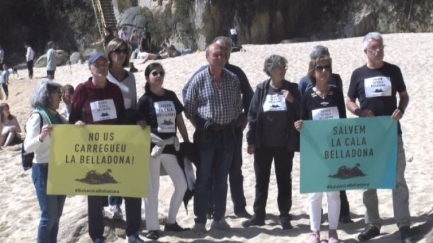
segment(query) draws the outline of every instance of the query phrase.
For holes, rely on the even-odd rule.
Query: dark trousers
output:
[[[236,142],[236,146],[234,152],[232,163],[229,174],[229,183],[234,210],[234,214],[239,214],[245,211],[246,203],[246,199],[244,194],[243,183],[242,166],[243,162],[242,157],[242,150],[243,132],[239,127],[235,129]],[[209,192],[208,211],[207,209],[208,214],[212,214],[214,212],[213,195],[213,190],[210,190]]]
[[[31,60],[27,62],[28,75],[30,79],[31,78],[33,77],[33,60]]]
[[[237,35],[232,35],[230,36],[233,43],[233,46],[237,46],[238,42],[237,44],[238,39],[238,35],[236,34]]]
[[[55,70],[47,70],[47,78],[51,80],[53,80],[55,77]]]
[[[349,203],[347,198],[346,191],[340,191],[341,208],[340,211],[340,218],[345,217],[350,217],[350,210]]]
[[[278,189],[278,195],[277,200],[280,213],[280,217],[288,217],[288,215],[292,205],[292,179],[291,175],[293,164],[294,151],[287,151],[287,147],[269,147],[263,146],[256,149],[254,155],[254,166],[256,178],[255,195],[255,199],[253,207],[255,215],[261,220],[264,220],[266,215],[266,207],[271,169],[273,159],[275,163],[275,171]]]
[[[226,208],[227,188],[228,190],[227,181],[233,156],[234,148],[235,143],[231,144],[225,144],[223,141],[223,132],[211,131],[211,140],[205,147],[199,138],[204,133],[197,129],[194,135],[194,143],[199,152],[199,164],[196,171],[196,180],[194,196],[194,213],[196,216],[195,222],[197,223],[206,224],[206,214],[209,198],[209,191],[213,189],[215,210],[213,217],[217,221],[224,219]],[[214,182],[212,188],[212,178]]]
[[[9,99],[8,98],[8,85],[6,83],[2,83],[1,86],[2,89],[5,95],[5,100]]]
[[[104,229],[103,214],[103,207],[106,202],[106,197],[102,196],[88,196],[88,231],[90,236],[93,241],[103,238]],[[141,198],[134,198],[124,197],[125,201],[126,221],[126,235],[130,236],[138,232],[139,232],[141,223]]]

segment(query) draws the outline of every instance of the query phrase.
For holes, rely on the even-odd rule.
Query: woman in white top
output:
[[[109,42],[106,48],[106,55],[109,60],[109,71],[107,77],[108,81],[117,85],[121,90],[123,96],[125,109],[136,109],[137,99],[136,83],[134,74],[123,69],[129,64],[129,49],[127,43],[123,40],[119,38],[115,38]],[[110,196],[109,199],[110,210],[113,214],[113,219],[123,219],[123,214],[121,209],[122,201],[122,197],[116,197]]]
[[[57,113],[62,94],[61,90],[62,86],[59,84],[49,80],[43,80],[37,86],[31,98],[30,105],[34,110],[26,125],[27,134],[24,143],[24,148],[27,153],[34,153],[32,169],[32,178],[41,212],[41,216],[38,229],[37,243],[53,243],[57,242],[57,236],[59,229],[59,223],[66,197],[63,195],[47,195],[47,186],[48,168],[50,149],[50,133],[53,129],[53,124],[62,124],[67,122]]]

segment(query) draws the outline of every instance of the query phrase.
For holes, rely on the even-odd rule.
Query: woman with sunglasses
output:
[[[254,209],[254,216],[248,220],[242,223],[243,227],[256,226],[262,226],[265,224],[267,197],[272,164],[273,160],[275,164],[275,171],[278,188],[278,205],[280,222],[282,229],[287,230],[292,228],[289,214],[292,203],[292,182],[291,175],[293,163],[294,152],[298,150],[298,133],[292,125],[299,117],[299,107],[301,97],[296,83],[289,82],[285,78],[287,67],[287,61],[284,57],[277,55],[272,55],[264,61],[264,71],[270,78],[258,85],[251,101],[248,114],[249,128],[247,135],[248,148],[247,152],[254,155],[254,166],[256,179]]]
[[[37,243],[48,243],[46,242],[56,243],[59,229],[59,224],[66,198],[66,195],[47,195],[48,164],[52,161],[49,160],[50,148],[50,134],[54,128],[51,125],[68,123],[57,111],[62,95],[61,91],[62,85],[47,79],[38,83],[30,99],[30,105],[34,110],[25,127],[27,134],[24,143],[24,148],[27,153],[34,153],[32,169],[32,179],[35,189],[37,198],[41,212],[37,236]]]
[[[343,93],[339,88],[329,85],[329,81],[331,73],[331,58],[328,56],[320,56],[310,61],[307,75],[311,82],[314,88],[306,90],[302,98],[301,105],[301,120],[295,121],[295,127],[298,131],[302,130],[303,120],[313,120],[336,119],[346,118],[346,112]],[[328,203],[328,216],[329,224],[328,243],[338,243],[337,227],[338,227],[340,211],[340,191],[333,191],[331,192],[326,192]],[[321,212],[323,192],[317,193],[309,193],[310,228],[312,232],[310,236],[310,243],[320,243],[320,232]],[[330,111],[324,115],[324,110]]]
[[[125,109],[136,109],[137,98],[136,83],[134,74],[125,70],[124,67],[127,67],[129,63],[129,51],[127,43],[123,40],[119,38],[115,38],[109,42],[106,48],[106,55],[109,60],[109,68],[107,77],[108,81],[112,83],[117,85],[120,89],[122,93],[124,102]],[[109,199],[109,206],[110,210],[113,214],[113,219],[123,219],[123,214],[121,208],[123,198],[110,196]]]
[[[145,237],[155,240],[159,237],[158,232],[159,228],[158,215],[158,199],[160,168],[162,167],[170,177],[175,187],[174,193],[171,198],[167,222],[165,226],[165,231],[179,232],[185,230],[175,222],[177,214],[183,200],[187,185],[184,173],[178,162],[176,155],[179,143],[176,134],[178,128],[184,142],[189,142],[188,134],[184,122],[182,115],[184,108],[174,92],[163,88],[164,77],[165,73],[161,64],[157,63],[151,63],[145,70],[145,74],[146,82],[144,95],[139,99],[137,108],[139,113],[144,117],[147,124],[151,126],[152,140],[152,151],[150,160],[148,190],[147,198],[145,200],[146,226],[148,231]],[[156,145],[155,140],[160,140]],[[160,148],[160,153],[155,151]]]

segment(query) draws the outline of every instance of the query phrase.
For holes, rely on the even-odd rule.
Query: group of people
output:
[[[274,160],[278,191],[277,200],[281,227],[285,230],[292,229],[290,210],[292,205],[292,170],[294,153],[299,151],[299,133],[305,120],[318,120],[321,108],[333,109],[333,119],[346,119],[346,109],[360,117],[389,116],[396,120],[401,119],[408,104],[409,98],[401,72],[397,66],[383,61],[384,55],[383,37],[377,31],[364,36],[363,49],[368,63],[353,72],[346,101],[343,94],[341,77],[332,73],[332,60],[326,46],[316,46],[311,53],[307,74],[298,84],[286,80],[287,60],[280,55],[271,55],[264,61],[263,70],[269,78],[259,84],[254,92],[243,70],[229,63],[232,45],[231,38],[218,36],[206,49],[206,59],[208,64],[200,68],[186,84],[182,91],[183,105],[174,92],[163,87],[166,72],[161,64],[154,62],[147,66],[144,74],[146,79],[145,92],[138,100],[134,73],[124,70],[129,65],[130,51],[127,42],[119,38],[112,39],[106,46],[106,53],[94,53],[88,61],[91,78],[77,86],[66,108],[68,118],[57,112],[62,95],[72,92],[49,80],[40,82],[32,97],[31,102],[34,112],[27,123],[27,134],[24,145],[26,151],[35,153],[32,170],[32,176],[42,215],[38,232],[38,242],[56,242],[60,218],[65,200],[64,196],[46,195],[46,188],[50,135],[54,124],[138,124],[143,127],[150,126],[152,136],[148,188],[148,194],[145,200],[146,230],[145,237],[155,240],[159,238],[158,209],[158,196],[160,168],[164,169],[173,181],[175,191],[171,198],[168,220],[163,230],[178,232],[188,229],[177,224],[176,217],[187,188],[186,179],[179,162],[177,129],[185,142],[189,144],[189,137],[182,115],[182,111],[194,127],[193,143],[197,153],[194,204],[195,223],[192,229],[196,234],[206,234],[206,220],[211,219],[211,230],[230,230],[231,226],[225,220],[228,183],[230,187],[236,217],[245,218],[242,227],[264,226],[266,217],[266,205],[272,162]],[[139,235],[141,220],[141,198],[88,196],[88,214],[89,234],[94,242],[105,242],[102,207],[109,205],[115,216],[122,219],[121,204],[125,200],[127,242],[143,242]],[[405,155],[399,126],[397,173],[396,187],[393,191],[394,215],[398,225],[403,243],[411,243],[411,238],[408,188],[404,179]],[[327,192],[329,225],[328,242],[338,243],[338,223],[351,223],[349,205],[345,191],[337,192]],[[247,152],[254,155],[255,184],[254,216],[247,213],[243,186],[242,163],[242,150],[243,132],[246,127]],[[367,241],[379,235],[381,225],[376,190],[366,190],[363,194],[366,228],[358,236],[359,241]],[[310,193],[309,204],[311,234],[309,238],[309,243],[319,243],[323,193]],[[102,117],[92,109],[102,102],[108,103],[113,111],[109,117]],[[381,79],[385,87],[381,95],[372,94],[369,89],[372,79]]]

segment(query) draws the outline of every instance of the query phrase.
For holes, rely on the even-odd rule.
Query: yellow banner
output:
[[[143,130],[138,125],[88,125],[84,126],[70,125],[56,125],[51,133],[50,158],[47,190],[50,195],[83,195],[106,196],[146,197],[147,192],[150,149],[150,127]]]

